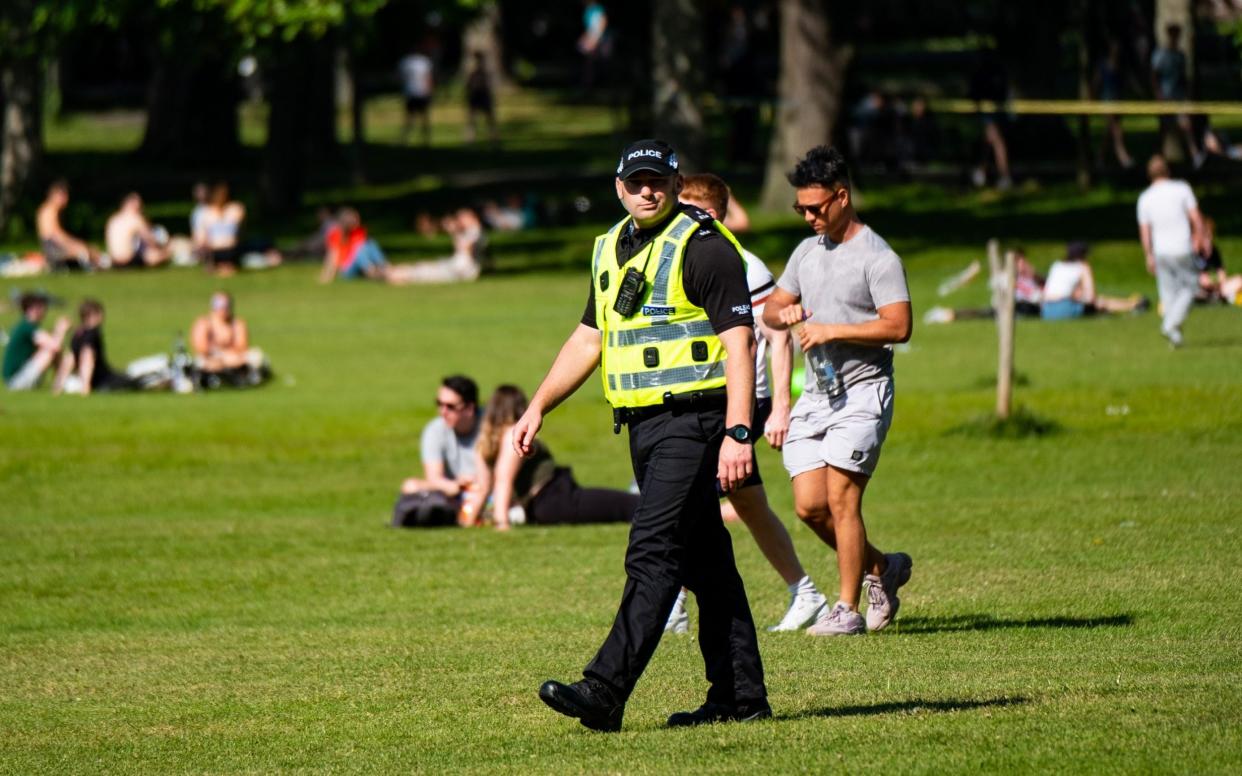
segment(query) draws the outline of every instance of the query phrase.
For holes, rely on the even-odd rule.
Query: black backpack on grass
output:
[[[422,491],[417,493],[402,494],[395,503],[391,525],[395,527],[403,527],[414,528],[449,526],[457,525],[457,502],[439,491]]]

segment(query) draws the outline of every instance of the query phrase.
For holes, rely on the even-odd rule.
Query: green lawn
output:
[[[866,503],[870,535],[882,549],[909,551],[916,564],[896,625],[881,635],[839,640],[760,634],[775,720],[678,732],[661,728],[667,713],[699,705],[706,687],[694,637],[668,637],[631,700],[621,734],[595,735],[544,707],[534,693],[544,679],[574,680],[608,630],[623,582],[624,527],[401,532],[385,527],[400,478],[417,470],[417,439],[441,375],[465,370],[487,390],[506,380],[532,391],[582,310],[588,237],[608,219],[608,181],[580,185],[603,205],[587,223],[495,239],[498,273],[466,287],[397,289],[365,284],[317,285],[313,266],[296,266],[219,281],[192,269],[0,281],[0,301],[14,288],[40,284],[71,301],[96,295],[108,305],[107,341],[114,363],[168,349],[221,284],[228,288],[278,372],[273,384],[252,393],[70,397],[0,394],[0,773],[518,772],[522,773],[1129,772],[1236,773],[1242,766],[1242,589],[1238,461],[1242,460],[1242,309],[1195,309],[1178,353],[1161,340],[1155,315],[1017,326],[1018,402],[1060,431],[1028,440],[997,440],[970,430],[992,408],[996,333],[989,321],[923,326],[897,355],[897,420]],[[1102,293],[1155,292],[1134,240],[1134,188],[1032,188],[1005,196],[907,186],[864,190],[865,215],[906,259],[918,317],[933,304],[980,305],[987,299],[983,280],[943,301],[934,297],[937,283],[981,255],[988,236],[1024,243],[1036,264],[1045,268],[1069,238],[1090,238]],[[594,381],[547,420],[546,440],[584,484],[628,486],[629,458]],[[836,562],[794,518],[778,455],[762,446],[759,453],[773,499],[813,577],[831,591]],[[782,615],[787,593],[743,529],[732,530],[757,622],[770,625]],[[760,216],[748,243],[778,267],[803,232],[791,215]],[[1242,256],[1237,185],[1203,188],[1204,209],[1219,216],[1227,262]],[[378,234],[412,256],[437,248],[412,239],[394,214]],[[359,189],[399,213],[403,190]],[[112,175],[121,162],[110,150],[98,159]],[[598,125],[582,147],[603,147]]]

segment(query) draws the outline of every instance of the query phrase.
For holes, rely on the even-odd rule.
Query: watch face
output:
[[[726,433],[737,441],[742,442],[748,441],[750,437],[750,432],[748,427],[741,425],[740,425],[729,428]]]

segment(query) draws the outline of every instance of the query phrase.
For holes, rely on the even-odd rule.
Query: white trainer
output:
[[[800,630],[814,623],[827,606],[827,599],[817,590],[813,589],[807,592],[799,592],[792,595],[788,609],[780,622],[768,628],[768,632],[784,632]]]
[[[838,601],[831,610],[821,613],[817,622],[806,630],[808,634],[818,636],[856,635],[866,634],[866,624],[862,616],[843,602]]]
[[[866,614],[867,630],[878,631],[888,626],[896,615],[901,603],[896,591],[910,580],[912,565],[911,557],[904,553],[885,554],[887,566],[883,574],[879,576],[868,574],[864,579],[867,589],[868,608]]]
[[[666,623],[664,630],[666,633],[685,634],[689,632],[689,615],[685,605],[686,600],[684,595],[678,597]]]

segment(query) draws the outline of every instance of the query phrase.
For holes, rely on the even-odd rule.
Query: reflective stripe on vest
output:
[[[701,225],[699,221],[682,213],[641,252],[621,267],[616,262],[617,241],[631,223],[628,217],[596,239],[592,264],[597,323],[603,335],[601,370],[606,399],[615,407],[641,407],[661,404],[665,393],[677,394],[724,387],[726,353],[703,308],[691,304],[684,293],[682,264],[686,247]],[[635,314],[625,319],[612,309],[626,268],[641,270],[648,282]],[[740,245],[722,225],[714,225],[737,249],[742,263]]]

